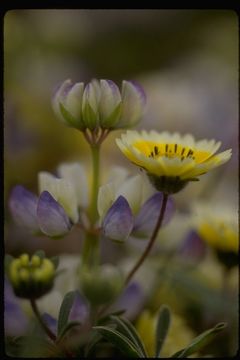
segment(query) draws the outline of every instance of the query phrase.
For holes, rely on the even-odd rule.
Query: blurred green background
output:
[[[82,81],[87,82],[94,78],[108,78],[120,85],[122,80],[137,80],[143,87],[147,95],[147,110],[144,118],[137,128],[175,131],[192,133],[198,138],[215,138],[223,142],[222,149],[233,148],[233,157],[229,163],[212,174],[207,175],[197,184],[192,184],[176,197],[180,207],[184,207],[190,196],[223,196],[236,206],[236,198],[238,171],[237,165],[238,133],[238,16],[232,11],[212,10],[12,10],[6,13],[4,21],[4,142],[6,223],[12,222],[8,212],[7,201],[11,188],[16,184],[21,184],[33,191],[37,191],[37,172],[44,170],[54,172],[58,164],[65,161],[82,161],[89,168],[89,151],[80,132],[66,127],[55,118],[51,106],[51,98],[57,85],[69,77],[73,82]],[[102,169],[104,173],[110,164],[128,166],[131,171],[135,173],[139,170],[127,163],[113,141],[120,132],[113,132],[103,145]],[[7,226],[7,247],[14,243],[21,244],[19,230],[14,234],[9,235]],[[211,185],[208,189],[204,186],[210,180]],[[28,235],[24,234],[24,244]]]

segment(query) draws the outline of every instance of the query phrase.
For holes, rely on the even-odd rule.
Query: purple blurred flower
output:
[[[142,206],[139,212],[135,218],[134,226],[132,235],[136,237],[148,237],[152,232],[157,222],[163,198],[163,194],[161,192],[157,192],[148,199]],[[166,209],[163,221],[163,225],[167,224],[171,219],[173,215],[175,208],[174,203],[172,197],[169,197],[167,203]]]
[[[123,292],[115,302],[109,309],[109,311],[112,311],[125,310],[124,316],[131,320],[135,319],[139,313],[142,309],[146,300],[146,298],[143,290],[139,283],[135,281],[132,281],[125,289]]]
[[[206,254],[207,247],[206,245],[197,233],[193,230],[191,230],[187,235],[180,247],[178,251],[179,255],[183,257],[186,260],[192,262],[198,262],[202,260]]]
[[[8,280],[6,278],[4,281],[4,327],[5,335],[8,336],[17,336],[24,335],[27,329],[28,325],[28,321],[26,316],[23,312],[19,304],[18,298],[14,295],[12,288]]]
[[[71,221],[63,208],[53,197],[48,191],[44,191],[40,194],[39,198],[35,195],[20,185],[16,185],[13,189],[10,195],[9,206],[11,213],[15,221],[20,225],[24,226],[34,233],[42,232],[44,234],[51,237],[55,237],[62,236],[71,230]]]

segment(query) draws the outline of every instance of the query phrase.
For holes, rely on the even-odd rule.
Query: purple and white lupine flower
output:
[[[119,196],[112,206],[111,206],[106,215],[103,222],[102,227],[104,236],[112,239],[117,242],[124,242],[129,236],[133,228],[134,222],[133,214],[129,205],[127,201],[123,196]]]
[[[102,232],[104,236],[118,242],[124,242],[131,236],[139,238],[148,238],[153,231],[157,222],[163,198],[163,193],[157,192],[148,199],[142,206],[136,216],[133,216],[129,203],[123,196],[119,196],[117,199],[109,209],[102,223]],[[172,197],[169,197],[163,221],[163,225],[167,224],[172,218],[175,208]]]
[[[129,236],[140,238],[146,238],[150,236],[156,224],[159,214],[163,197],[162,193],[158,192],[156,193],[153,188],[143,175],[137,175],[128,178],[124,177],[124,181],[120,184],[118,181],[113,179],[112,181],[100,187],[98,197],[98,210],[100,217],[100,221],[102,225],[102,232],[104,236],[118,242],[125,242]],[[175,209],[173,199],[169,197],[163,222],[163,225],[167,224],[171,219]]]
[[[76,164],[72,164],[68,166],[64,165],[59,168],[59,172],[64,178],[57,178],[49,173],[45,172],[38,173],[39,197],[37,196],[20,185],[14,187],[10,195],[9,204],[10,210],[14,219],[18,224],[28,228],[31,232],[36,234],[41,233],[51,237],[60,237],[68,233],[72,227],[79,219],[79,207],[86,203],[86,199],[80,194],[78,181],[73,177],[77,175],[79,181],[86,182],[84,171],[80,165]]]
[[[43,191],[38,197],[20,185],[16,185],[12,190],[9,200],[9,205],[11,213],[15,221],[20,225],[25,227],[36,235],[41,233],[51,237],[57,237],[62,236],[71,230],[72,224],[64,209],[54,198],[48,191]]]
[[[135,82],[123,80],[122,84],[121,93],[118,87],[113,81],[104,79],[98,80],[94,79],[84,87],[84,83],[80,83],[72,84],[71,80],[67,80],[59,87],[54,96],[52,101],[53,109],[58,119],[67,125],[78,129],[81,131],[88,129],[92,130],[98,128],[106,129],[129,128],[139,122],[144,113],[146,98],[145,94],[141,86]]]

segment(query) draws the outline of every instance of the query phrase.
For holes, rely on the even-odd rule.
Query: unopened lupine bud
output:
[[[106,303],[112,301],[120,292],[122,288],[123,284],[123,277],[119,270],[111,264],[106,264],[96,269],[88,269],[82,268],[80,271],[80,286],[83,293],[87,298],[93,305],[98,305]]]
[[[54,282],[55,274],[55,268],[54,264],[51,260],[44,257],[40,257],[39,255],[35,254],[30,258],[28,254],[22,254],[20,257],[9,262],[7,272],[8,276],[13,288],[15,295],[22,298],[33,299],[39,298],[49,292],[53,286]]]
[[[84,83],[77,83],[73,85],[70,80],[66,80],[58,89],[53,99],[53,109],[58,118],[67,125],[78,129],[81,131],[88,129],[91,131],[98,129],[109,129],[109,130],[132,127],[140,120],[143,114],[146,100],[144,92],[140,86],[134,82],[123,80],[121,92],[116,84],[112,81],[103,79],[99,81],[94,79],[84,87]]]

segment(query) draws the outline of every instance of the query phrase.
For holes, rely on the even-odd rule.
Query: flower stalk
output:
[[[31,306],[33,311],[41,326],[44,331],[53,342],[57,341],[56,340],[56,336],[55,335],[48,327],[42,319],[36,303],[35,299],[31,298],[30,301]]]
[[[91,198],[89,210],[90,229],[87,231],[86,236],[83,247],[83,261],[84,265],[97,265],[99,258],[99,243],[98,234],[93,231],[96,222],[98,218],[97,202],[98,190],[99,186],[100,164],[100,145],[96,144],[90,144],[92,161],[92,185]]]
[[[125,283],[126,286],[139,268],[145,260],[147,257],[153,246],[157,236],[162,224],[166,208],[168,198],[168,194],[167,193],[163,193],[163,198],[162,203],[159,214],[158,220],[155,227],[148,244],[145,250],[134,266],[131,270],[126,278]]]

